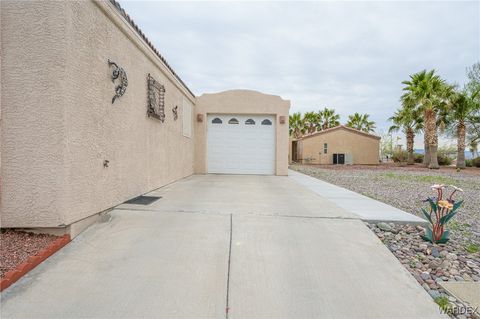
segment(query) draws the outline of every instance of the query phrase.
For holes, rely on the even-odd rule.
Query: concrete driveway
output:
[[[153,203],[147,207],[125,204],[118,206],[119,209],[143,209],[161,212],[184,212],[213,214],[256,215],[343,218],[357,218],[359,217],[339,207],[327,199],[320,196],[300,185],[290,177],[282,176],[227,175],[194,175],[147,194],[153,196],[162,196],[161,200]]]
[[[440,318],[438,308],[428,295],[357,216],[287,177],[206,175],[192,176],[151,193],[163,198],[149,205],[120,205],[113,213],[110,221],[94,225],[67,246],[2,293],[1,318],[375,318]]]

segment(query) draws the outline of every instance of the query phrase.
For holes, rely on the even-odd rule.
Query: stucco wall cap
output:
[[[265,93],[259,91],[246,89],[233,89],[231,90],[227,90],[219,92],[204,93],[198,98],[213,96],[222,96],[235,95],[239,95],[241,94],[246,96],[255,97],[268,97],[274,99],[278,99],[282,101],[289,102],[290,104],[290,100],[283,99],[281,96]]]
[[[307,138],[314,137],[320,135],[331,133],[338,130],[342,129],[349,132],[353,133],[380,140],[381,138],[379,136],[361,131],[344,125],[339,125],[339,126],[316,132],[306,135],[298,139],[298,140],[302,140]]]
[[[137,25],[134,21],[116,0],[110,0],[110,2],[125,20],[138,34],[147,45],[153,50],[155,54],[162,62],[172,74],[194,98],[195,95],[184,82],[168,63],[166,60],[154,46],[148,38],[143,32]]]

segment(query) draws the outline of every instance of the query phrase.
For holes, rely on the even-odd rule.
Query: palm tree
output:
[[[369,133],[369,132],[373,132],[375,128],[375,122],[369,120],[369,114],[361,114],[356,112],[352,115],[349,115],[348,120],[346,124],[346,126],[362,131]]]
[[[297,139],[301,137],[305,132],[304,124],[302,120],[302,117],[300,112],[296,112],[289,116],[289,132],[290,136]]]
[[[319,111],[318,113],[320,117],[321,123],[321,129],[324,130],[326,129],[335,127],[340,125],[340,115],[335,113],[335,109],[329,109],[325,107],[324,109]]]
[[[413,154],[414,148],[414,142],[415,134],[419,132],[423,127],[423,120],[418,112],[414,109],[404,106],[404,107],[395,112],[393,116],[388,119],[394,124],[389,128],[389,132],[396,132],[401,130],[405,133],[407,142],[407,154],[408,152],[407,163],[409,165],[414,165],[414,158]]]
[[[319,130],[321,130],[321,116],[319,113],[315,112],[306,112],[303,117],[303,122],[306,132],[310,134],[315,132]]]
[[[438,144],[437,121],[437,115],[440,109],[444,106],[446,101],[445,97],[448,90],[444,80],[435,74],[435,70],[428,71],[424,70],[409,76],[411,80],[401,82],[406,86],[402,89],[406,92],[402,96],[402,101],[405,101],[410,106],[414,105],[416,109],[424,115],[425,127],[424,133],[428,146],[428,154],[425,152],[426,161],[430,169],[439,169],[437,156]]]
[[[460,92],[452,89],[452,94],[449,96],[448,111],[444,117],[445,121],[455,132],[457,139],[457,162],[456,167],[462,169],[466,167],[465,161],[466,133],[466,123],[470,117],[475,115],[480,109],[480,104],[476,102],[476,96],[479,94],[480,90],[470,93],[466,90]]]
[[[423,131],[424,143],[424,153],[423,164],[426,168],[427,167],[430,165],[430,160],[431,158],[429,145],[428,138],[426,131],[425,124],[424,127]]]

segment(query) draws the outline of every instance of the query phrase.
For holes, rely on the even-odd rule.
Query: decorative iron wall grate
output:
[[[158,119],[163,123],[165,119],[165,87],[157,81],[148,73],[147,81],[148,91],[148,107],[147,112],[148,116]]]

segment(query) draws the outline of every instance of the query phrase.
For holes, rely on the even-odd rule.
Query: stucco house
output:
[[[194,94],[117,2],[112,1],[1,1],[1,57],[1,169],[0,206],[2,227],[30,228],[59,234],[66,233],[74,237],[86,227],[100,218],[101,213],[128,200],[190,175],[210,173],[286,175],[288,170],[288,117],[290,102],[279,97],[248,90],[235,90],[198,96]]]
[[[354,164],[375,165],[379,165],[379,157],[380,137],[372,134],[367,133],[342,125],[336,127],[320,131],[290,141],[290,153],[289,158],[291,162],[310,164]]]

